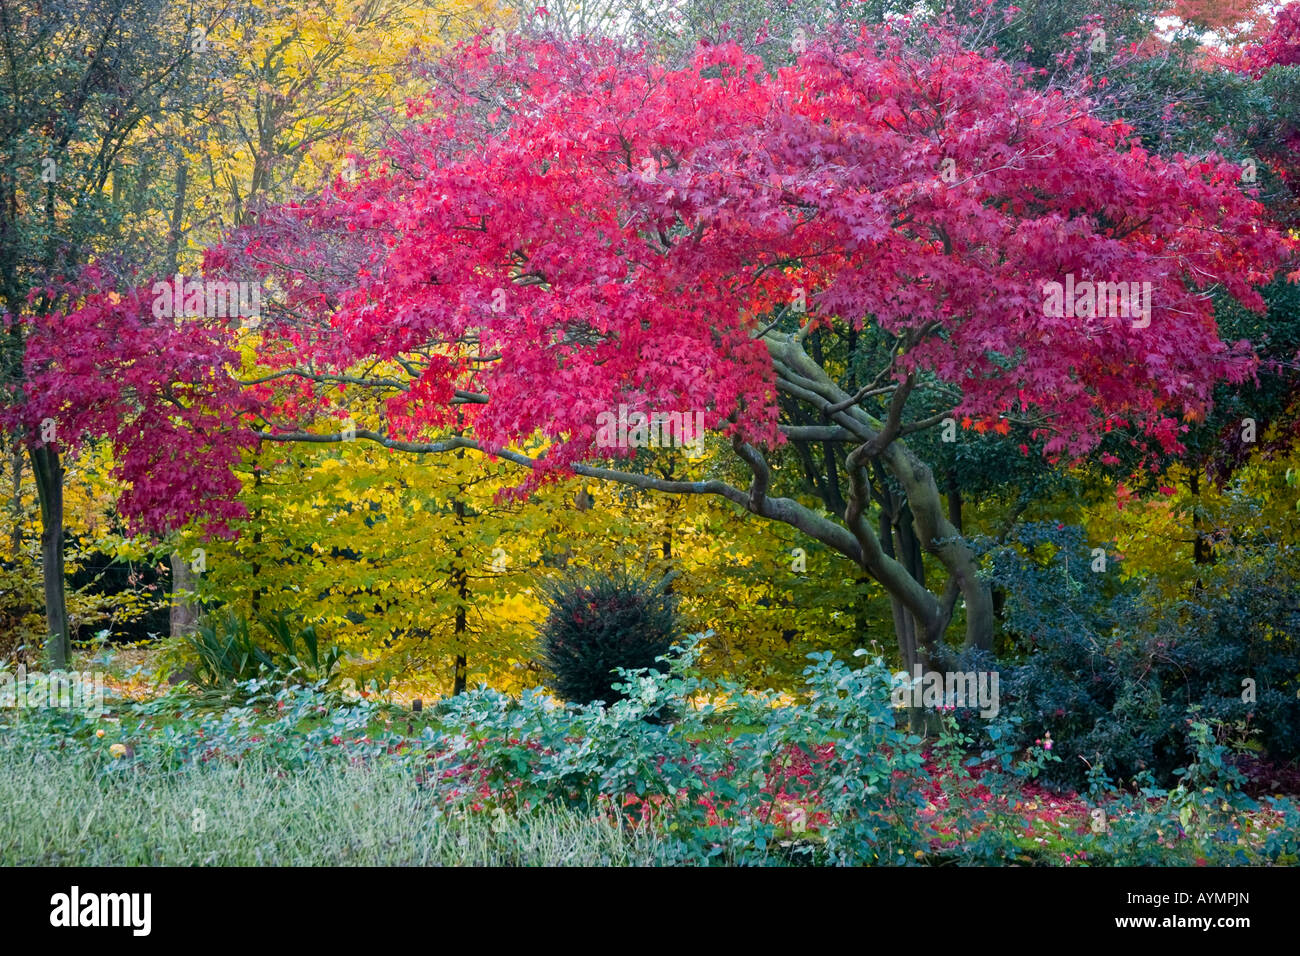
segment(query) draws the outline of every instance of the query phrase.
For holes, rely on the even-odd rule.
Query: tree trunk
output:
[[[917,658],[933,659],[940,648],[959,595],[966,603],[966,647],[991,651],[994,628],[992,597],[988,585],[978,578],[976,557],[949,516],[931,469],[901,440],[902,410],[911,387],[910,379],[898,386],[885,421],[867,412],[803,351],[799,336],[769,334],[764,340],[773,359],[780,389],[812,405],[827,421],[845,430],[858,445],[845,459],[851,493],[843,518],[858,547],[841,551],[855,558],[914,619],[910,626],[895,612],[901,658],[909,658],[909,631],[915,636]],[[917,579],[917,554],[893,554],[883,522],[879,535],[866,519],[866,510],[871,497],[867,471],[878,464],[898,482],[912,519],[899,538],[933,556],[948,573],[952,597],[941,600]],[[780,508],[767,504],[767,516],[787,520],[784,511],[801,520],[795,526],[813,526],[825,539],[833,536],[828,529],[782,500]]]
[[[11,450],[12,499],[11,505],[13,525],[11,531],[10,549],[15,562],[19,562],[23,539],[23,523],[24,515],[21,496],[22,482],[22,475],[24,464],[21,444],[15,441]]]
[[[250,563],[250,574],[254,585],[250,597],[251,616],[255,619],[261,614],[261,598],[263,591],[261,584],[261,563],[257,556],[262,552],[260,547],[263,537],[262,530],[263,526],[260,490],[263,484],[260,460],[261,449],[259,445],[257,452],[258,457],[253,468],[254,483],[253,483],[255,499],[258,503],[251,515],[254,531],[252,537],[252,552],[254,556]]]
[[[1193,552],[1194,564],[1198,566],[1213,565],[1215,561],[1213,547],[1204,529],[1204,521],[1203,508],[1200,497],[1200,473],[1196,469],[1190,472],[1189,491],[1195,500],[1192,511],[1193,543]],[[1198,589],[1203,587],[1198,575],[1197,585]]]
[[[453,694],[457,696],[465,692],[467,685],[467,658],[465,648],[468,630],[467,608],[469,595],[468,572],[465,566],[465,550],[463,546],[455,548],[451,580],[457,596],[457,600],[454,625],[455,643],[458,649],[455,659]],[[458,528],[463,528],[467,523],[467,511],[463,496],[467,490],[466,484],[458,484],[456,493],[452,500],[453,510]],[[458,408],[457,436],[461,435],[461,413]],[[463,459],[465,454],[462,448],[456,452],[457,459]]]
[[[71,656],[71,648],[65,588],[63,486],[64,473],[58,452],[50,443],[31,449],[31,459],[40,505],[42,521],[41,548],[43,588],[45,601],[47,640],[46,651],[51,669],[66,669]]]
[[[170,620],[170,635],[174,639],[195,631],[199,614],[193,595],[196,578],[189,562],[178,551],[170,555],[171,573]],[[174,199],[165,257],[166,267],[165,275],[173,277],[179,270],[179,247],[184,221],[184,214],[188,183],[188,164],[182,155],[177,168]]]
[[[908,503],[912,513],[912,531],[922,548],[939,559],[957,586],[965,602],[966,618],[965,647],[991,651],[994,629],[994,622],[991,593],[987,583],[979,580],[974,555],[958,530],[948,518],[931,470],[908,449],[896,442],[888,447],[883,456],[889,469],[907,491]],[[945,619],[939,631],[940,636],[947,626]]]
[[[467,657],[463,654],[458,654],[455,659],[453,695],[457,696],[464,693],[467,688]]]
[[[467,657],[464,649],[468,631],[467,606],[469,593],[467,571],[461,563],[463,557],[461,548],[456,550],[457,563],[453,569],[452,578],[457,597],[454,625],[455,641],[459,650],[455,658],[453,695],[459,695],[465,692],[467,681]],[[455,506],[458,518],[464,518],[464,505],[458,499]]]
[[[194,632],[197,626],[198,609],[193,597],[196,578],[190,563],[181,552],[174,552],[170,555],[171,575],[170,632],[171,638],[178,638]]]

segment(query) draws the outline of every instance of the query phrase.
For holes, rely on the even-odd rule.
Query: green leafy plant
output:
[[[263,620],[263,624],[285,650],[278,664],[282,671],[288,665],[286,676],[299,675],[309,683],[329,683],[333,678],[340,659],[340,652],[338,646],[332,646],[322,654],[314,625],[308,625],[294,630],[284,613],[280,613],[274,616]]]
[[[1281,557],[1256,557],[1241,551],[1227,553],[1197,591],[1171,601],[1156,588],[1088,571],[1089,549],[1080,528],[1043,523],[1023,526],[1015,548],[995,549],[988,562],[991,581],[1006,592],[1005,629],[1015,642],[1018,658],[1002,666],[1002,708],[1021,718],[1013,733],[1020,748],[1050,733],[1063,760],[1043,770],[1044,779],[1055,786],[1076,789],[1086,784],[1087,768],[1104,764],[1107,773],[1124,782],[1149,769],[1165,788],[1176,783],[1175,769],[1187,766],[1199,749],[1186,714],[1191,707],[1215,722],[1221,735],[1250,740],[1273,760],[1290,761],[1300,754],[1300,700],[1296,693],[1300,662],[1300,603]]]
[[[195,631],[185,635],[186,644],[198,656],[194,671],[196,682],[209,689],[249,680],[257,676],[262,668],[272,669],[275,665],[271,655],[257,644],[251,636],[247,621],[233,612],[228,611],[200,622]]]
[[[454,698],[440,714],[440,728],[454,741],[431,761],[428,773],[471,803],[518,814],[555,804],[607,813],[635,832],[647,827],[658,835],[661,861],[674,864],[915,864],[929,835],[918,814],[923,804],[921,740],[898,729],[891,701],[892,671],[879,657],[856,669],[826,653],[813,655],[806,671],[806,703],[790,704],[774,693],[752,691],[732,682],[701,677],[693,668],[704,636],[695,636],[673,652],[659,669],[623,670],[616,703],[560,706],[539,691],[527,691],[516,700],[486,688]],[[653,716],[669,709],[676,715],[672,723],[655,722]]]
[[[336,679],[340,653],[336,645],[322,652],[318,636],[313,625],[294,628],[283,613],[262,620],[261,625],[283,651],[265,648],[253,638],[248,621],[231,610],[202,621],[194,632],[185,636],[186,645],[197,657],[194,673],[197,684],[209,690],[233,690],[261,676],[279,684],[299,683],[327,685]]]
[[[259,820],[221,860],[359,862],[362,850],[377,859],[420,863],[436,857],[373,831],[343,855],[301,849],[337,823],[337,812],[366,827],[394,813],[423,821],[421,834],[481,832],[497,862],[561,861],[527,847],[555,843],[560,819],[592,825],[573,845],[573,861],[732,865],[1097,865],[1294,864],[1300,851],[1300,809],[1293,799],[1250,797],[1216,722],[1185,714],[1196,752],[1174,789],[1161,789],[1148,770],[1130,787],[1118,787],[1094,764],[1086,798],[1045,807],[1035,783],[1056,760],[1055,747],[1018,748],[1016,715],[998,714],[986,750],[949,714],[937,740],[928,744],[901,729],[891,701],[891,669],[878,657],[853,667],[826,654],[812,655],[803,691],[795,700],[700,676],[694,667],[703,638],[696,636],[671,652],[662,669],[622,672],[623,698],[612,705],[563,705],[538,688],[513,697],[485,687],[454,697],[431,723],[394,728],[389,706],[261,676],[239,685],[224,706],[215,709],[178,690],[146,701],[113,700],[114,722],[69,708],[0,708],[0,764],[39,771],[42,799],[30,786],[0,795],[0,806],[23,806],[20,819],[58,821],[0,852],[9,860],[82,861],[91,846],[100,862],[202,861],[225,852],[213,839],[179,843],[165,827],[139,845],[85,840],[80,821],[91,816],[111,834],[145,802],[174,791],[177,808],[206,807],[212,823]],[[251,781],[274,775],[296,795],[265,820],[224,807],[220,793],[240,790],[246,767]],[[667,705],[678,713],[671,725],[646,719]],[[39,809],[53,804],[68,810],[53,817]]]

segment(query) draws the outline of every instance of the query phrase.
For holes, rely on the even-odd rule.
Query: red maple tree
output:
[[[1111,428],[1129,427],[1163,450],[1177,449],[1185,420],[1204,414],[1217,380],[1242,381],[1253,369],[1249,346],[1219,341],[1212,293],[1221,289],[1253,309],[1286,248],[1239,185],[1240,168],[1211,156],[1162,158],[1145,150],[1126,126],[1090,117],[1086,103],[1025,88],[1009,66],[963,50],[937,33],[918,45],[887,29],[808,49],[795,66],[772,73],[733,44],[702,48],[690,68],[670,69],[611,43],[528,42],[503,55],[473,43],[450,62],[426,108],[431,118],[396,140],[358,185],[337,182],[313,203],[274,210],[260,230],[213,254],[213,264],[273,273],[286,292],[280,321],[267,327],[267,355],[322,395],[343,380],[387,397],[390,428],[356,435],[412,452],[473,447],[532,469],[522,487],[569,472],[675,493],[720,495],[765,518],[789,523],[854,560],[889,591],[904,662],[929,663],[963,598],[967,644],[988,647],[993,627],[991,599],[928,467],[908,440],[950,418],[1024,430],[1052,459],[1087,456]],[[748,475],[746,488],[717,471],[695,481],[613,466],[632,451],[598,446],[599,415],[621,405],[646,413],[693,410],[728,441]],[[1127,283],[1150,297],[1145,321],[1044,306],[1049,283]],[[826,509],[779,495],[771,457],[785,441],[825,448]],[[268,410],[268,439],[339,440],[304,428],[312,400],[297,392],[292,409]],[[922,551],[948,574],[943,590],[926,585]],[[392,363],[381,377],[354,371],[377,359]],[[519,449],[539,434],[550,442],[537,457]]]

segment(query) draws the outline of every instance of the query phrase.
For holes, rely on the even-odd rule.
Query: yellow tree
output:
[[[491,21],[492,4],[486,0],[327,0],[306,4],[245,0],[192,32],[190,39],[199,66],[161,132],[172,189],[165,227],[167,247],[160,269],[165,274],[198,269],[203,249],[232,227],[246,222],[260,205],[314,187],[329,173],[350,174],[351,157],[365,155],[404,121],[407,101],[427,88],[420,64],[454,41],[485,28]],[[186,597],[194,584],[190,559],[172,552],[173,634],[192,628],[196,611]]]

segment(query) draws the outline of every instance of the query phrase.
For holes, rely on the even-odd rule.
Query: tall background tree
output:
[[[129,155],[142,144],[140,134],[165,116],[170,95],[185,84],[192,55],[191,32],[208,28],[210,21],[183,13],[165,0],[71,0],[51,4],[6,0],[0,6],[0,54],[3,58],[0,105],[3,145],[0,154],[0,302],[5,324],[0,380],[6,406],[6,440],[10,448],[25,448],[39,496],[41,520],[41,561],[49,657],[56,667],[66,662],[70,650],[64,581],[63,496],[64,465],[59,447],[72,436],[58,434],[59,422],[33,418],[24,412],[28,330],[78,306],[86,291],[77,280],[95,254],[113,248],[124,232],[124,202],[150,191],[150,182],[120,176]]]

